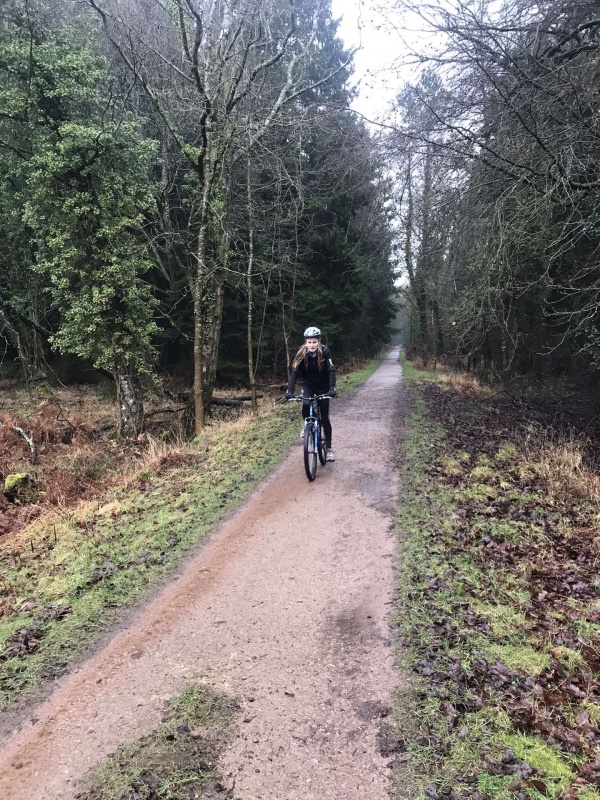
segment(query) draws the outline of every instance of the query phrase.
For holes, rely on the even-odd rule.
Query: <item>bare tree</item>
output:
[[[194,311],[194,396],[196,432],[200,432],[205,422],[205,408],[210,400],[220,325],[219,298],[224,277],[219,230],[226,205],[227,177],[234,165],[264,136],[283,109],[305,93],[327,82],[346,65],[339,64],[315,77],[307,67],[319,54],[318,28],[328,4],[325,0],[309,0],[289,4],[276,0],[242,0],[234,4],[219,0],[177,0],[168,7],[159,0],[136,0],[126,6],[112,0],[88,0],[102,19],[107,37],[164,128],[183,161],[192,188],[186,201],[196,238],[188,273]]]
[[[598,305],[600,298],[600,238],[597,230],[600,151],[599,101],[596,88],[600,69],[600,25],[597,3],[551,0],[533,5],[518,2],[434,3],[394,0],[388,4],[420,21],[438,46],[436,51],[410,53],[410,60],[422,69],[436,70],[443,89],[433,96],[417,81],[410,91],[428,113],[428,125],[404,116],[390,125],[399,153],[433,147],[437,154],[436,173],[449,173],[462,192],[454,199],[460,220],[448,244],[447,260],[452,266],[452,291],[447,294],[439,318],[454,322],[454,344],[465,353],[476,354],[500,375],[532,368],[543,353],[587,353],[596,361],[600,352]]]

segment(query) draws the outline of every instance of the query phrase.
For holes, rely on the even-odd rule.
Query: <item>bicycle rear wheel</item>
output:
[[[311,423],[306,426],[304,437],[304,462],[306,474],[309,481],[314,481],[317,470],[317,453],[315,447],[315,428],[314,423]]]
[[[319,460],[322,465],[326,464],[327,447],[323,432],[322,425],[319,425],[319,433],[318,452]]]

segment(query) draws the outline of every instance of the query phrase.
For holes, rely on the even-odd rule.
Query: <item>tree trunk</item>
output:
[[[41,380],[45,381],[47,378],[47,372],[45,366],[44,347],[44,343],[41,332],[40,293],[37,285],[31,289],[29,305],[30,309],[31,321],[28,333],[30,342],[31,360],[34,376],[34,380]]]
[[[421,354],[423,361],[424,367],[427,367],[429,362],[429,342],[428,327],[427,302],[425,290],[418,285],[416,297],[416,302],[418,311],[419,331],[421,342]]]
[[[444,354],[445,350],[444,342],[444,338],[441,319],[440,308],[437,300],[434,300],[432,304],[432,314],[434,326],[434,333],[436,345],[436,351],[438,357]]]
[[[198,235],[197,256],[197,263],[192,287],[194,314],[194,371],[193,394],[194,399],[195,433],[198,437],[203,431],[206,420],[205,365],[205,337],[204,310],[203,303],[207,271],[206,266],[206,242],[209,220],[209,186],[207,181],[203,189],[200,227]]]
[[[280,294],[282,309],[282,327],[285,351],[286,369],[286,374],[288,383],[291,375],[291,358],[289,344],[289,334],[286,327],[285,310],[285,304],[282,291]]]
[[[194,319],[194,349],[194,371],[193,388],[195,428],[195,435],[201,435],[205,424],[204,372],[204,327],[202,317],[202,301],[204,270],[204,264],[200,262],[200,255],[192,289],[193,295]]]
[[[135,439],[143,432],[144,428],[143,400],[141,387],[138,377],[124,358],[114,369],[114,377],[117,389],[117,400],[119,412],[119,435],[127,439]]]
[[[4,311],[0,310],[0,321],[12,345],[17,352],[24,379],[28,387],[37,380],[43,379],[47,377],[44,367],[43,342],[38,331],[31,327],[27,327],[19,322],[10,320]]]
[[[421,343],[421,355],[426,367],[428,362],[427,312],[426,301],[426,296],[423,285],[422,264],[421,258],[416,265],[412,240],[414,228],[414,202],[412,190],[412,161],[409,156],[406,174],[407,198],[407,209],[405,251],[405,261],[412,293],[417,310],[418,335]]]
[[[422,326],[421,334],[423,343],[423,356],[424,366],[428,365],[429,354],[432,350],[435,358],[435,338],[429,334],[433,327],[429,322],[428,310],[431,304],[431,292],[430,287],[433,264],[431,217],[432,179],[432,150],[429,144],[426,148],[426,153],[423,174],[423,185],[421,199],[421,240],[417,267],[418,291],[417,301],[419,306],[420,318]]]
[[[231,230],[227,212],[225,211],[221,222],[222,234],[220,239],[218,259],[220,263],[220,267],[215,277],[214,286],[214,302],[209,341],[206,358],[207,365],[206,370],[206,385],[205,392],[207,405],[211,404],[216,381],[216,377],[220,339],[222,324],[225,283],[230,253]],[[229,188],[227,184],[224,189],[224,202],[227,207]]]
[[[219,342],[221,329],[225,273],[224,269],[210,272],[208,268],[207,255],[209,248],[208,238],[211,225],[211,204],[214,199],[214,187],[218,177],[219,164],[217,160],[206,158],[206,173],[203,177],[204,183],[202,194],[201,222],[198,237],[197,264],[194,286],[194,394],[195,433],[200,436],[206,423],[206,416],[210,411],[210,401],[214,387]],[[210,315],[205,302],[211,288],[215,290],[215,301]]]
[[[250,159],[248,156],[247,167],[247,193],[248,215],[248,247],[247,286],[247,337],[248,371],[249,381],[252,399],[252,406],[253,412],[257,412],[256,382],[254,369],[253,346],[253,283],[254,243],[254,224],[250,175]]]
[[[219,270],[219,272],[215,277],[212,289],[214,293],[214,304],[211,316],[211,323],[205,355],[206,366],[205,369],[205,402],[206,406],[210,406],[215,387],[219,346],[222,326],[225,280],[225,270]]]
[[[295,232],[295,248],[292,275],[292,285],[289,300],[289,309],[288,322],[285,314],[286,304],[282,284],[281,268],[279,271],[279,283],[282,313],[282,328],[285,348],[286,360],[286,372],[288,383],[291,375],[291,365],[290,338],[293,328],[295,312],[296,287],[298,270],[299,254],[300,249],[298,223],[299,213],[297,209],[294,228]]]

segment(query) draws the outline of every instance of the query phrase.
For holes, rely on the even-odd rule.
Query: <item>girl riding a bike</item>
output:
[[[336,461],[332,448],[332,428],[329,416],[329,397],[336,397],[336,375],[331,352],[328,347],[321,344],[321,330],[315,327],[308,327],[304,333],[305,343],[298,351],[292,363],[292,368],[288,387],[285,396],[288,400],[292,398],[297,379],[300,379],[302,386],[302,414],[305,419],[309,412],[309,405],[308,400],[312,397],[325,394],[329,396],[318,401],[327,447],[327,461]]]

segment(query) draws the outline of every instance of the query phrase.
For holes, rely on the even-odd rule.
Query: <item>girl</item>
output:
[[[297,378],[300,378],[302,386],[302,395],[305,401],[302,406],[302,412],[304,419],[308,415],[309,405],[306,401],[313,396],[326,394],[330,397],[336,397],[336,375],[331,353],[328,347],[321,345],[321,330],[315,327],[308,327],[304,333],[305,342],[296,355],[292,363],[292,368],[288,388],[285,395],[286,399],[292,399]],[[327,461],[335,461],[335,457],[331,448],[332,442],[332,428],[329,416],[329,398],[318,401],[327,447]]]

